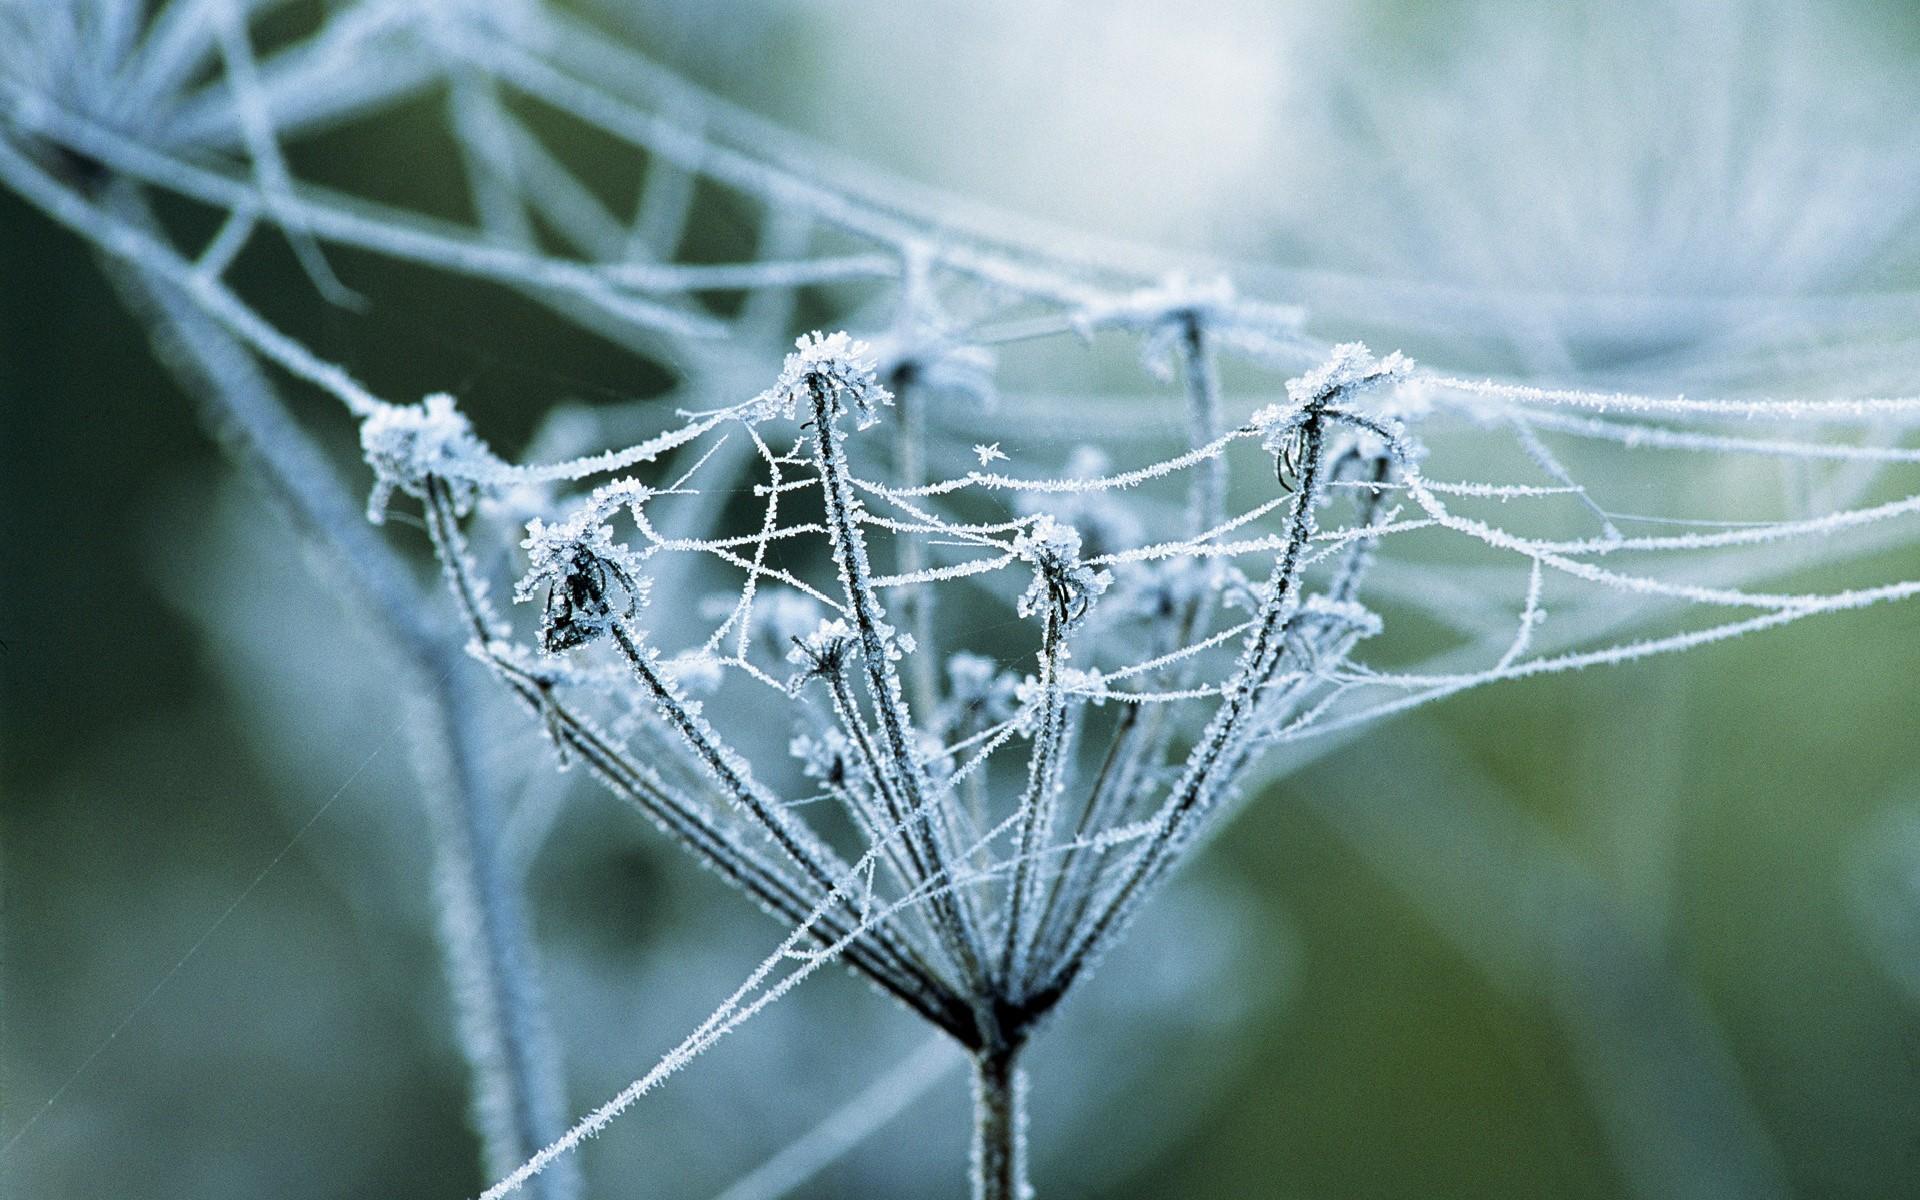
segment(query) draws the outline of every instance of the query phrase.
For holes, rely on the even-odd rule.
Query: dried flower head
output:
[[[651,581],[641,574],[630,552],[614,540],[612,528],[600,520],[597,510],[588,505],[566,520],[550,525],[537,517],[527,525],[528,537],[520,544],[528,551],[529,567],[515,589],[516,602],[531,601],[545,592],[539,635],[541,646],[554,655],[588,643],[608,633],[614,620],[631,618],[646,600]]]

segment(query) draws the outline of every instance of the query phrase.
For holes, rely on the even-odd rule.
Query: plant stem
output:
[[[1026,1080],[1018,1065],[1018,1047],[997,1045],[976,1052],[973,1061],[974,1123],[972,1147],[972,1200],[1024,1200],[1032,1194],[1026,1175],[1025,1119]]]

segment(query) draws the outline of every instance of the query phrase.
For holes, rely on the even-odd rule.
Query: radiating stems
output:
[[[824,894],[845,887],[851,878],[850,869],[808,829],[763,792],[747,772],[744,760],[717,740],[709,726],[685,705],[663,672],[640,647],[622,619],[615,617],[609,621],[609,633],[644,691],[668,723],[707,768],[729,798],[743,808]]]
[[[673,687],[628,631],[622,618],[610,620],[610,633],[638,681],[669,724],[701,760],[729,795],[827,897],[838,893],[841,907],[855,912],[858,891],[851,869],[808,828],[750,778],[739,755],[719,742],[710,727],[681,702]],[[931,975],[890,929],[877,926],[868,931],[868,939],[887,956],[908,967],[909,973],[931,983]]]
[[[511,662],[489,655],[490,664],[520,699],[545,721],[557,740],[580,757],[611,791],[637,808],[678,843],[776,917],[793,925],[806,921],[819,899],[719,826],[696,804],[672,792],[648,769],[633,762],[556,698],[550,685]],[[965,1041],[974,1035],[972,1012],[885,931],[878,928],[848,944],[843,955],[848,965],[937,1025]],[[450,589],[472,636],[483,645],[495,620],[469,571],[470,558],[445,482],[429,478],[424,489],[427,526]],[[851,927],[837,912],[822,913],[815,922],[816,941],[826,944],[842,939]]]
[[[1100,913],[1060,963],[1042,999],[1056,1000],[1129,918],[1147,888],[1190,837],[1194,820],[1208,811],[1221,783],[1245,756],[1243,736],[1260,703],[1264,687],[1284,658],[1286,628],[1298,607],[1299,577],[1304,554],[1315,528],[1313,510],[1322,489],[1325,412],[1325,396],[1310,404],[1299,432],[1299,464],[1286,542],[1272,569],[1258,622],[1248,637],[1235,676],[1155,820],[1158,828],[1132,860],[1133,866]]]
[[[860,640],[860,655],[871,703],[877,715],[892,774],[924,857],[937,874],[954,879],[958,865],[945,842],[941,809],[930,802],[908,703],[893,661],[898,651],[891,629],[886,626],[869,574],[868,557],[839,426],[840,412],[836,386],[817,375],[809,380],[811,412],[828,526],[842,588]],[[963,974],[965,987],[975,998],[987,995],[987,978],[981,958],[981,945],[965,888],[940,890],[930,901]]]
[[[921,854],[919,840],[912,836],[910,815],[900,800],[843,670],[834,670],[827,678],[832,707],[844,733],[854,748],[869,786],[879,805],[879,811],[867,817],[879,838],[884,839],[883,851],[896,874],[911,888],[933,878],[930,865]]]

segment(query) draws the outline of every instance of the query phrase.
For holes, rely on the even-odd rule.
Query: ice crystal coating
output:
[[[1735,186],[1731,244],[1766,277],[1724,289],[1598,289],[1577,304],[1356,278],[1357,310],[1368,327],[1418,332],[1437,358],[1502,345],[1535,365],[1586,359],[1568,324],[1654,346],[1680,376],[1752,385],[1760,361],[1807,374],[1783,399],[1643,394],[1451,376],[1306,335],[1297,308],[1250,299],[1226,280],[1150,284],[1129,251],[987,218],[751,124],[550,4],[329,2],[307,38],[251,25],[274,4],[1,1],[0,74],[9,94],[0,184],[81,235],[143,293],[213,409],[240,423],[277,403],[254,366],[332,395],[363,424],[376,522],[397,494],[419,499],[463,622],[446,633],[489,664],[555,741],[793,931],[751,980],[664,1061],[561,1138],[553,1095],[485,1026],[524,1031],[512,942],[477,949],[474,1065],[493,1173],[542,1148],[487,1193],[495,1200],[539,1171],[566,1200],[564,1153],[706,1046],[827,961],[842,961],[969,1045],[1031,1031],[978,1025],[1041,1015],[1101,953],[1273,742],[1321,736],[1496,680],[1635,659],[1920,593],[1920,580],[1873,577],[1788,593],[1744,586],[1788,566],[1843,565],[1852,531],[1877,571],[1919,507],[1914,395],[1871,396],[1872,381],[1909,376],[1911,347],[1881,328],[1897,299],[1805,293],[1852,257],[1868,262],[1909,205],[1913,138],[1837,155],[1832,113],[1762,142],[1762,157],[1699,146],[1712,178],[1785,180],[1757,202]],[[578,438],[537,436],[523,465],[495,460],[447,396],[398,407],[269,322],[227,269],[267,231],[289,241],[318,289],[340,295],[321,244],[518,291],[584,328],[636,338],[690,395],[733,401],[770,379],[796,291],[808,290],[880,331],[870,349],[841,333],[801,338],[773,387],[750,400],[593,454],[624,422],[592,414]],[[281,141],[322,125],[349,125],[445,82],[453,124],[477,219],[457,225],[364,204],[295,179]],[[839,418],[871,424],[887,389],[990,394],[997,349],[1099,330],[1116,334],[1184,395],[1139,396],[1100,370],[1092,396],[1045,347],[1000,412],[931,396],[891,442],[848,450]],[[592,198],[589,173],[523,115],[528,106],[594,124],[644,161],[644,198],[629,237]],[[809,830],[804,802],[756,782],[748,759],[797,708],[802,770],[837,791],[870,843],[848,862]],[[765,218],[760,262],[676,262],[692,189],[722,190]],[[840,692],[782,693],[774,672],[825,613],[844,617],[864,649]],[[1382,624],[1359,598],[1373,591],[1462,635],[1439,661],[1361,663],[1349,651]],[[521,599],[545,601],[536,645],[520,644],[489,603],[485,564],[531,518]],[[1769,489],[1678,489],[1721,507],[1654,512],[1659,477],[1692,485],[1732,462],[1789,468],[1809,484],[1780,507]],[[298,468],[304,434],[251,427],[270,483],[306,501],[330,493]],[[206,244],[135,218],[139,193],[224,211]],[[1464,430],[1457,476],[1428,476],[1413,434],[1431,420]],[[1231,478],[1237,442],[1258,439],[1280,460],[1282,493]],[[688,469],[610,485],[564,516],[564,489],[687,452]],[[1626,636],[1628,605],[1734,614]],[[622,627],[647,595],[644,561],[676,592],[650,631]],[[1280,404],[1238,428],[1221,417],[1309,361]],[[625,660],[616,671],[546,656],[612,633]],[[1062,638],[1102,587],[1116,637]],[[1037,639],[999,611],[1033,571],[1020,609],[1061,618]],[[1546,172],[1517,152],[1524,184],[1585,187],[1606,172]],[[1128,469],[1076,455],[1063,478],[1038,466],[1091,436]],[[1602,252],[1635,221],[1560,221]],[[810,422],[815,457],[745,420]],[[1739,74],[1792,110],[1803,94],[1761,65]],[[1039,673],[1025,685],[968,644],[1028,662],[1038,640]],[[710,721],[684,696],[725,681],[730,703]],[[1017,707],[1030,738],[1025,771],[1004,768]],[[722,321],[692,297],[737,288],[745,303]],[[719,580],[732,590],[701,630],[693,597]],[[1453,190],[1354,187],[1333,192],[1421,201]],[[1510,185],[1510,212],[1565,213]],[[1614,139],[1685,161],[1663,127],[1660,137]],[[380,604],[415,600],[401,563]],[[1753,126],[1701,105],[1721,138]],[[1184,442],[1155,416],[1185,399]],[[1411,530],[1419,552],[1372,573]],[[636,531],[624,547],[607,522],[625,506]],[[808,663],[851,652],[833,629]],[[409,603],[392,620],[415,630],[432,605]],[[1321,300],[1320,329],[1359,323]],[[1655,54],[1650,72],[1709,82]],[[1666,255],[1653,271],[1695,271],[1695,257]],[[1455,158],[1458,139],[1408,139]],[[1424,231],[1421,246],[1477,246]],[[1042,535],[1041,512],[1074,537]],[[1081,722],[1087,701],[1116,711]]]
[[[792,639],[792,646],[786,655],[786,660],[801,669],[789,680],[788,689],[795,693],[807,681],[816,677],[837,677],[843,673],[858,644],[858,635],[844,619],[821,620],[813,632]]]
[[[1328,400],[1337,395],[1350,395],[1363,389],[1401,381],[1411,373],[1414,363],[1403,354],[1395,351],[1380,359],[1375,358],[1363,342],[1336,344],[1323,364],[1287,382],[1288,399],[1299,405]]]
[[[1254,413],[1248,422],[1270,454],[1284,455],[1311,413],[1335,400],[1404,381],[1412,374],[1413,362],[1398,351],[1376,360],[1363,343],[1353,342],[1336,345],[1326,360],[1319,366],[1286,382],[1288,401],[1265,406]]]
[[[1060,686],[1065,693],[1091,703],[1097,707],[1106,703],[1109,697],[1108,683],[1104,673],[1096,668],[1064,667],[1060,673]]]

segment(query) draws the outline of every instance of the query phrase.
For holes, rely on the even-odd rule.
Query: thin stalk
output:
[[[869,785],[879,804],[879,813],[868,818],[881,836],[888,837],[886,851],[910,889],[925,884],[933,878],[931,870],[920,854],[916,840],[904,834],[909,816],[890,784],[888,773],[843,671],[835,670],[827,679],[833,709],[844,733],[854,747]],[[904,831],[897,846],[889,832],[896,829]],[[897,861],[902,853],[906,861]]]
[[[854,748],[860,770],[872,798],[862,800],[849,790],[849,799],[858,807],[854,818],[868,828],[889,869],[906,893],[928,885],[936,878],[921,854],[918,841],[911,834],[910,814],[901,803],[863,715],[853,695],[844,671],[838,668],[826,674],[832,708],[841,729]],[[928,922],[936,941],[941,941],[941,931]]]
[[[1051,833],[1058,799],[1060,758],[1068,726],[1065,695],[1059,684],[1060,660],[1064,651],[1064,614],[1059,605],[1047,605],[1040,654],[1041,717],[1029,759],[1029,779],[1020,803],[1021,818],[1014,875],[1009,892],[1009,907],[1000,967],[1003,994],[1012,997],[1021,994],[1034,940],[1029,929],[1039,905],[1043,874],[1035,865],[1042,847]]]
[[[714,729],[682,703],[670,684],[635,641],[621,618],[612,618],[609,632],[637,678],[668,723],[703,762],[730,795],[820,889],[823,897],[841,894],[840,904],[859,920],[852,869],[802,822],[790,816],[788,810],[750,777],[743,757],[719,741]],[[906,964],[913,974],[930,983],[937,977],[899,936],[886,926],[874,926],[866,935],[889,957]]]
[[[682,702],[673,685],[640,647],[622,619],[615,617],[608,622],[612,638],[634,675],[666,721],[707,768],[726,794],[760,826],[825,896],[846,885],[851,878],[851,869],[802,823],[793,817],[751,777],[743,757],[720,741],[715,730]]]
[[[1220,435],[1221,403],[1217,364],[1207,338],[1204,325],[1198,315],[1189,313],[1183,319],[1176,344],[1187,394],[1190,444],[1196,448],[1210,444]],[[1196,466],[1189,487],[1189,528],[1195,533],[1212,528],[1224,521],[1227,492],[1227,465],[1224,457],[1217,456]]]
[[[1032,1190],[1027,1177],[1025,1125],[1026,1078],[1018,1063],[1019,1048],[997,1046],[978,1051],[973,1058],[973,1130],[971,1160],[972,1200],[1029,1200]]]
[[[937,666],[940,658],[935,640],[934,619],[935,598],[932,587],[917,583],[898,589],[903,625],[915,639],[919,651],[908,658],[908,673],[914,702],[930,720],[938,707]],[[894,388],[898,418],[894,424],[895,484],[904,489],[916,488],[927,482],[925,465],[927,422],[924,390],[916,387],[908,374],[896,372]],[[924,570],[927,564],[923,538],[895,535],[897,571],[903,575],[912,575]]]

